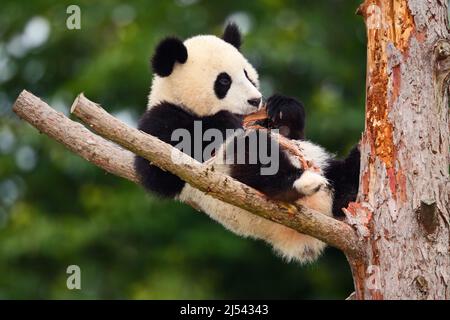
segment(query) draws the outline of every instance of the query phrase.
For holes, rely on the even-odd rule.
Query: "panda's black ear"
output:
[[[229,22],[231,23],[228,23],[224,31],[224,33],[222,37],[223,40],[229,43],[235,47],[239,50],[242,42],[241,38],[241,33],[238,26],[233,22]]]
[[[181,40],[177,38],[173,37],[168,37],[161,41],[156,48],[155,52],[151,60],[153,72],[162,77],[166,77],[170,75],[176,62],[181,63],[186,63],[188,56],[187,49]]]

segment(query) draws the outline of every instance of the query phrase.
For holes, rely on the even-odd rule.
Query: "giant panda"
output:
[[[259,90],[258,74],[255,69],[240,52],[241,35],[237,26],[232,23],[227,25],[221,38],[211,35],[198,35],[183,41],[175,37],[168,37],[158,44],[151,61],[154,74],[147,110],[139,120],[138,128],[174,146],[179,142],[172,135],[178,128],[191,133],[191,144],[201,146],[201,151],[205,150],[207,143],[195,133],[197,129],[203,134],[212,128],[225,136],[230,129],[237,130],[238,134],[228,135],[220,145],[205,156],[190,155],[198,160],[258,190],[269,198],[289,202],[296,202],[331,216],[341,216],[341,208],[355,197],[358,188],[359,166],[359,151],[356,147],[345,160],[337,160],[320,146],[304,140],[305,112],[303,105],[296,99],[280,95],[274,95],[268,99],[266,105],[272,124],[279,132],[269,133],[265,130],[249,130],[276,148],[277,171],[269,175],[261,173],[267,165],[258,159],[256,163],[229,163],[223,161],[231,141],[244,141],[244,158],[248,159],[250,155],[249,131],[242,131],[244,116],[257,110],[262,105],[262,96]],[[142,185],[152,194],[191,203],[228,229],[241,236],[264,240],[287,261],[296,261],[302,263],[314,261],[320,254],[326,245],[321,241],[218,200],[196,189],[176,176],[153,165],[139,155],[135,157],[135,168]],[[306,169],[276,142],[277,133],[296,142],[305,159],[314,164],[316,170]]]

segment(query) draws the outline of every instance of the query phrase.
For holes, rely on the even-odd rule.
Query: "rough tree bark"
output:
[[[355,281],[356,299],[450,299],[449,216],[449,148],[448,85],[450,54],[447,1],[441,0],[366,0],[357,11],[365,18],[368,39],[367,60],[366,126],[361,145],[362,163],[358,201],[350,205],[347,212],[355,222],[358,231],[365,239],[364,243],[367,260],[349,259]]]

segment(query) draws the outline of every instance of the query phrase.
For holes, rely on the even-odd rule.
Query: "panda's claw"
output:
[[[305,111],[302,103],[291,97],[284,96],[277,94],[275,94],[268,99],[266,104],[268,117],[271,122],[272,129],[280,129],[280,133],[284,136],[291,139],[304,139]]]
[[[268,115],[271,120],[275,122],[277,122],[279,118],[281,119],[279,116],[281,112],[283,105],[287,104],[282,102],[288,98],[277,94],[276,94],[272,96],[267,100],[267,107]]]

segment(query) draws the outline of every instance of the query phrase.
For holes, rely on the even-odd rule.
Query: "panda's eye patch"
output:
[[[224,77],[219,79],[220,85],[225,86],[229,86],[231,83],[231,79],[227,78],[228,77]]]
[[[223,99],[226,95],[231,85],[232,81],[232,80],[228,73],[222,72],[217,77],[214,84],[214,90],[216,95],[219,99]]]
[[[244,73],[246,77],[253,85],[253,86],[257,87],[256,86],[255,82],[251,79],[250,78],[248,75],[247,71],[244,69]]]

